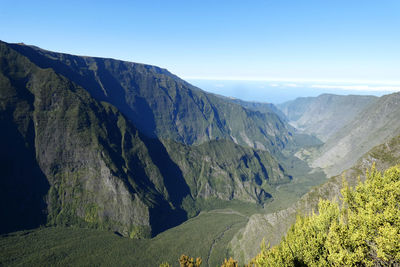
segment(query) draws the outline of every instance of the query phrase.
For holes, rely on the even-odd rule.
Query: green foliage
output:
[[[133,266],[158,266],[162,263],[168,262],[173,266],[179,266],[178,259],[182,253],[186,255],[195,255],[203,259],[203,266],[220,266],[222,259],[232,256],[228,248],[228,244],[236,232],[246,224],[247,217],[239,215],[245,207],[235,210],[224,210],[209,212],[203,212],[199,215],[178,226],[163,232],[151,239],[137,239],[123,238],[109,231],[74,227],[49,227],[21,232],[17,232],[0,236],[0,266]]]
[[[179,262],[181,267],[199,267],[202,263],[202,259],[199,257],[198,257],[195,259],[192,257],[187,256],[183,254],[182,254],[180,258],[179,257]]]
[[[262,204],[268,201],[271,187],[290,182],[289,176],[279,163],[267,151],[263,151],[241,146],[227,140],[215,140],[196,146],[187,146],[176,142],[164,140],[163,142],[172,159],[180,168],[186,182],[190,188],[192,196],[198,199],[203,199],[218,198],[224,200],[229,200],[233,199]],[[184,209],[193,213],[188,207],[187,203],[185,203]],[[263,190],[269,193],[265,195],[262,194]]]
[[[238,262],[232,258],[229,258],[229,260],[225,259],[224,260],[223,265],[222,263],[221,267],[238,267]]]
[[[182,201],[181,207],[186,211],[188,218],[190,218],[194,217],[199,213],[199,209],[196,205],[196,203],[191,196],[186,196]]]
[[[397,136],[382,144],[373,148],[368,154],[372,158],[377,161],[377,166],[391,166],[395,165],[399,163],[400,149],[400,136]]]
[[[182,254],[179,259],[180,266],[183,267],[198,267],[202,264],[202,260],[199,256],[195,259],[192,257]],[[226,258],[225,258],[223,263],[222,263],[221,267],[238,267],[238,261],[234,260],[231,256],[228,261]],[[161,263],[159,267],[171,267],[171,266],[169,263],[165,262],[162,263]]]
[[[129,237],[132,239],[136,239],[147,238],[151,236],[151,230],[149,226],[133,225],[129,234]]]
[[[50,66],[41,69],[37,65],[49,63],[44,59],[30,61],[22,54],[33,52],[29,47],[20,47],[24,52],[14,50],[11,45],[0,42],[0,86],[1,90],[0,105],[0,128],[5,129],[1,139],[10,144],[16,133],[7,133],[16,127],[22,134],[21,143],[31,148],[32,154],[22,152],[24,147],[12,147],[15,155],[24,154],[31,157],[25,161],[26,169],[33,169],[31,165],[41,167],[34,178],[30,172],[24,173],[29,195],[35,195],[38,214],[49,214],[40,223],[51,225],[74,226],[105,229],[116,231],[126,236],[148,237],[176,224],[186,218],[183,211],[179,211],[180,202],[168,204],[167,196],[174,195],[169,191],[173,186],[166,187],[165,182],[167,175],[163,175],[150,154],[148,146],[135,127],[113,105],[95,100],[86,90],[62,75]],[[20,192],[24,185],[14,178],[21,172],[15,167],[3,179],[12,182],[5,192]],[[21,202],[15,201],[17,205],[23,207],[25,216],[18,220],[30,222],[33,216],[28,216],[24,210],[32,210],[32,201]],[[16,193],[7,195],[1,194],[3,203],[15,199]],[[138,228],[130,229],[135,225],[150,225],[151,229],[138,230]],[[7,165],[0,165],[0,173],[7,173]],[[8,225],[17,225],[16,219],[9,219]],[[158,216],[159,206],[162,206],[164,217]],[[44,180],[43,186],[38,183],[39,178]],[[7,106],[7,117],[2,111]],[[176,219],[178,212],[182,214],[180,219]],[[13,159],[7,154],[5,158]]]
[[[202,208],[200,198],[211,204],[236,200],[262,204],[271,200],[271,187],[291,181],[289,177],[269,152],[249,148],[257,141],[259,147],[272,146],[274,150],[290,141],[286,127],[275,115],[249,111],[238,105],[198,90],[167,72],[157,68],[105,59],[88,59],[62,54],[52,54],[26,46],[0,43],[2,59],[0,85],[6,97],[2,98],[0,105],[7,106],[14,115],[6,123],[17,124],[23,134],[29,128],[34,139],[24,139],[35,151],[31,160],[41,166],[44,178],[49,185],[39,199],[46,198],[48,225],[91,227],[116,231],[125,236],[138,236],[138,231],[130,229],[132,225],[151,224],[153,235],[198,214]],[[167,141],[160,142],[149,140],[147,134],[172,139],[179,142]],[[162,219],[158,211],[169,207]],[[96,98],[105,93],[111,97]],[[121,75],[121,69],[126,69],[126,75]],[[201,145],[189,146],[178,142]],[[177,128],[171,125],[184,125]],[[26,101],[20,94],[26,95]],[[234,138],[240,145],[234,144]],[[18,98],[19,104],[13,102]]]
[[[296,222],[279,245],[270,249],[263,245],[260,253],[251,263],[262,266],[297,266],[301,265],[312,266],[392,266],[400,262],[400,208],[398,204],[400,199],[400,166],[396,166],[389,169],[383,174],[377,171],[373,165],[364,183],[359,183],[354,189],[349,187],[346,181],[342,190],[343,204],[340,209],[337,203],[325,200],[320,200],[318,208],[318,214],[312,214],[306,217],[298,216]]]
[[[96,222],[98,219],[98,206],[95,204],[88,204],[85,209],[85,221],[92,223]]]
[[[41,67],[56,69],[58,73],[89,91],[92,95],[110,103],[127,115],[128,119],[134,123],[141,132],[149,136],[170,139],[187,144],[200,144],[206,141],[221,139],[236,140],[240,144],[246,146],[262,146],[274,153],[277,147],[281,149],[293,141],[286,124],[273,112],[265,113],[257,112],[243,107],[219,96],[207,93],[191,85],[165,70],[158,67],[109,59],[82,57],[51,52],[21,45],[9,45],[35,62]]]

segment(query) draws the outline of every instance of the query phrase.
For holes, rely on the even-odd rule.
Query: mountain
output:
[[[290,167],[276,160],[272,153],[279,154],[283,147],[295,144],[286,124],[273,113],[266,114],[248,109],[197,89],[162,69],[152,66],[106,59],[73,56],[45,51],[37,48],[0,42],[0,138],[1,208],[2,220],[0,226],[1,233],[37,227],[41,225],[72,226],[106,229],[134,238],[150,237],[179,224],[198,213],[205,206],[233,200],[257,204],[263,204],[273,199],[270,190],[292,180]]]
[[[277,105],[277,106],[286,117],[290,123],[296,128],[306,133],[314,135],[324,142],[326,141],[339,130],[354,119],[361,112],[369,105],[375,102],[378,98],[374,96],[346,95],[348,96],[327,94],[323,94],[317,97],[303,97]]]
[[[302,196],[311,187],[326,181],[324,176],[296,156],[308,154],[308,160],[313,166],[337,173],[350,162],[356,160],[375,143],[388,141],[363,156],[359,164],[347,172],[349,179],[363,173],[373,160],[382,166],[399,162],[400,138],[389,139],[400,133],[396,119],[399,94],[382,97],[322,95],[316,98],[304,98],[279,106],[281,112],[273,104],[241,101],[208,93],[187,83],[166,70],[153,66],[110,59],[75,56],[47,51],[36,47],[0,42],[0,167],[1,233],[46,226],[69,226],[100,229],[141,240],[134,240],[133,246],[146,244],[152,247],[151,255],[171,244],[171,240],[179,240],[181,249],[192,238],[191,231],[199,231],[191,251],[201,251],[208,263],[218,262],[218,255],[228,255],[228,248],[239,259],[249,259],[258,248],[264,234],[272,244],[277,243],[294,219],[297,211],[310,212],[320,197],[335,198],[340,193],[341,177],[334,177]],[[140,258],[144,250],[135,250],[134,257]],[[185,238],[170,239],[174,235],[184,235]],[[207,243],[200,242],[207,235]],[[209,236],[210,227],[216,227]],[[57,227],[50,230],[54,235]]]
[[[284,151],[289,153],[285,154],[294,154],[300,149],[307,147],[316,147],[324,143],[313,133],[304,133],[303,129],[298,129],[290,124],[291,123],[288,118],[278,107],[271,103],[255,102],[244,101],[239,99],[220,96],[221,97],[232,102],[240,105],[247,109],[262,113],[268,116],[272,114],[276,114],[286,125],[286,127],[293,138],[293,142],[288,143]]]
[[[355,164],[358,159],[365,153],[375,146],[383,143],[400,134],[400,120],[398,119],[400,115],[400,93],[386,95],[381,97],[369,104],[350,121],[328,139],[315,155],[311,161],[312,166],[324,169],[328,176],[335,175]]]
[[[283,167],[267,152],[262,150],[256,150],[246,147],[240,146],[228,140],[215,140],[196,146],[184,146],[175,142],[165,142],[166,148],[172,159],[179,167],[182,171],[187,183],[191,189],[191,195],[196,198],[200,197],[204,199],[216,198],[224,200],[244,200],[248,202],[263,203],[267,200],[272,197],[268,192],[271,186],[277,185],[290,182],[292,177],[284,171]]]
[[[170,187],[180,183],[177,176],[173,184],[162,177],[162,172],[155,165],[142,136],[132,124],[113,106],[96,101],[82,88],[50,69],[41,69],[2,42],[1,46],[1,120],[2,128],[1,137],[2,147],[10,148],[1,150],[2,195],[3,212],[2,231],[14,230],[18,222],[30,220],[24,212],[33,206],[37,208],[32,212],[51,225],[71,225],[90,226],[109,229],[126,235],[145,237],[177,224],[184,219],[184,213],[174,200],[178,197],[169,195]],[[181,195],[189,194],[189,189],[184,181],[180,181]],[[11,157],[8,151],[13,151]]]
[[[259,102],[251,101],[245,101],[240,99],[234,98],[230,98],[222,96],[220,97],[222,97],[229,100],[234,103],[236,103],[248,109],[255,111],[259,111],[259,112],[268,114],[273,113],[279,116],[280,119],[286,122],[287,122],[287,118],[285,114],[278,108],[274,104],[270,103]]]
[[[189,145],[197,144],[216,139],[226,139],[231,140],[238,144],[268,151],[274,153],[282,149],[289,143],[293,142],[290,132],[283,121],[274,113],[266,114],[247,109],[242,106],[223,99],[213,94],[209,94],[193,86],[167,71],[158,67],[110,59],[77,56],[47,51],[36,47],[17,44],[10,44],[11,47],[25,56],[38,66],[42,68],[50,68],[86,89],[96,100],[108,102],[113,105],[131,121],[143,133],[148,136],[169,139]]]
[[[366,153],[358,160],[354,166],[345,171],[340,175],[332,177],[327,181],[321,185],[314,187],[298,201],[286,209],[281,210],[273,213],[263,214],[255,214],[251,216],[246,226],[237,233],[230,243],[230,246],[236,258],[244,262],[247,262],[254,257],[258,250],[263,238],[273,246],[279,242],[289,228],[294,222],[298,213],[303,214],[309,214],[313,211],[317,210],[318,203],[320,199],[325,199],[334,200],[340,198],[340,191],[342,187],[343,177],[347,180],[350,186],[356,186],[359,176],[361,181],[365,180],[365,174],[374,163],[378,171],[385,171],[388,167],[400,164],[400,135],[399,135],[385,142],[380,145],[376,146]]]
[[[345,96],[329,95],[325,94],[315,98],[300,98],[283,104],[278,106],[281,110],[288,118],[290,123],[299,130],[309,134],[316,135],[325,143],[317,149],[306,149],[296,155],[302,158],[306,159],[313,168],[322,168],[328,176],[336,175],[355,164],[358,159],[373,147],[382,143],[399,134],[400,134],[400,122],[397,117],[400,113],[399,104],[400,94],[396,93],[377,98],[372,96]]]

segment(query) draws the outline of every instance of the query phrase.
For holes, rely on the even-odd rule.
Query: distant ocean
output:
[[[343,95],[373,95],[380,96],[398,91],[400,91],[400,85],[382,85],[378,84],[368,85],[369,84],[313,82],[261,81],[224,80],[185,79],[191,84],[209,92],[229,97],[237,98],[248,101],[264,102],[278,104],[301,97],[314,97],[325,93]]]

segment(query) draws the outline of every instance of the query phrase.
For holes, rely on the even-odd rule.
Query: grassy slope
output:
[[[0,265],[12,266],[23,265],[39,266],[52,265],[80,265],[139,266],[157,266],[162,262],[167,261],[177,266],[177,260],[182,253],[202,258],[205,266],[215,266],[221,262],[223,258],[230,255],[226,245],[237,230],[245,225],[248,218],[244,215],[238,215],[230,210],[209,212],[205,212],[177,227],[160,234],[152,239],[134,240],[120,237],[111,233],[98,230],[73,228],[48,228],[18,232],[0,238]]]
[[[177,266],[177,258],[183,253],[193,256],[201,256],[205,266],[215,266],[222,262],[224,258],[237,255],[230,244],[235,235],[248,224],[249,219],[252,215],[283,208],[289,205],[288,199],[295,199],[299,197],[283,188],[279,191],[274,192],[274,202],[266,204],[264,209],[253,204],[236,201],[212,201],[199,203],[204,211],[199,215],[176,227],[168,230],[151,239],[134,240],[123,238],[109,232],[95,230],[74,228],[53,228],[33,230],[30,234],[14,233],[0,238],[0,247],[4,248],[0,253],[0,264],[9,265],[44,265],[48,264],[71,265],[123,265],[146,266],[156,266],[163,261],[167,261]],[[302,182],[307,183],[306,178],[298,180],[297,185],[302,187]],[[253,240],[256,252],[259,248],[259,242]]]
[[[249,219],[252,215],[264,212],[261,207],[236,201],[224,202],[201,203],[203,209],[208,211],[203,212],[198,216],[174,228],[168,230],[149,240],[134,240],[119,237],[109,232],[75,228],[54,228],[35,230],[29,235],[13,234],[0,238],[0,247],[5,248],[0,251],[0,264],[9,265],[44,265],[48,264],[71,265],[123,265],[146,266],[156,266],[162,261],[173,263],[177,266],[177,259],[181,253],[202,257],[206,264],[208,258],[209,266],[215,266],[222,262],[223,258],[237,255],[233,253],[232,248],[229,244],[232,239],[247,224]],[[284,195],[285,190],[283,188],[278,194],[274,193],[276,200],[266,205],[267,210],[281,209],[289,204],[287,200],[293,196],[288,192]],[[253,241],[257,252],[259,247],[259,241]],[[217,206],[221,210],[214,210]]]

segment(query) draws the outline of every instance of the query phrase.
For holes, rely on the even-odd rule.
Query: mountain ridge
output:
[[[333,135],[348,123],[350,122],[369,105],[379,98],[374,96],[349,95],[322,94],[316,97],[303,97],[277,105],[277,108],[280,109],[283,114],[286,115],[290,123],[296,128],[306,133],[315,135],[324,142],[328,140]]]
[[[298,211],[307,212],[314,207],[317,196],[337,197],[340,187],[338,175],[301,197],[310,187],[323,181],[318,168],[312,169],[301,159],[303,155],[317,167],[336,172],[354,161],[375,142],[385,142],[398,133],[397,108],[400,93],[379,98],[350,96],[344,97],[328,95],[302,100],[300,111],[289,116],[292,120],[310,123],[299,130],[289,125],[284,110],[278,114],[275,106],[270,104],[229,99],[202,91],[159,67],[110,59],[77,56],[53,52],[34,47],[0,42],[0,126],[6,130],[1,131],[0,145],[5,148],[0,153],[0,169],[3,174],[0,191],[1,213],[5,215],[0,227],[2,233],[41,226],[70,226],[114,231],[120,235],[137,239],[154,237],[149,244],[167,229],[179,233],[188,219],[192,218],[193,225],[214,213],[229,214],[232,221],[220,225],[207,255],[211,254],[214,244],[234,225],[235,233],[229,231],[230,248],[238,259],[251,257],[249,250],[258,251],[260,233],[269,233],[268,239],[273,244],[281,237]],[[365,167],[374,159],[384,158],[384,162],[398,162],[398,139],[393,139],[363,157],[360,161]],[[355,106],[346,118],[327,131],[324,119],[340,118],[349,106]],[[339,144],[348,137],[352,146],[331,152],[333,140]],[[363,169],[354,168],[347,172],[351,175],[359,174]],[[307,118],[316,113],[322,116],[308,122]],[[318,138],[307,133],[317,134],[327,142],[323,145]],[[316,99],[320,102],[310,108],[307,103]],[[325,127],[312,128],[323,121]],[[322,107],[328,108],[324,115],[320,112]],[[24,222],[27,213],[33,219]],[[322,165],[327,161],[338,166]],[[262,209],[269,214],[257,214]],[[218,208],[229,208],[225,210],[214,211]],[[296,153],[300,146],[304,151]]]
[[[89,227],[111,230],[135,238],[147,238],[178,224],[202,210],[201,202],[207,201],[212,204],[215,199],[224,201],[237,200],[260,204],[270,201],[272,196],[267,192],[275,185],[290,182],[291,177],[265,148],[258,149],[237,144],[228,139],[208,140],[196,146],[182,144],[169,138],[156,139],[154,135],[143,133],[115,106],[105,100],[122,96],[109,88],[110,95],[97,99],[88,90],[57,71],[51,67],[41,68],[14,48],[19,46],[1,42],[0,81],[2,89],[0,93],[1,124],[15,129],[23,135],[19,142],[31,149],[26,160],[35,166],[44,185],[33,197],[37,206],[34,213],[40,215],[34,225],[44,224]],[[4,163],[0,169],[8,174],[3,179],[3,204],[12,198],[17,202],[15,193],[20,185],[11,181],[18,175],[18,168],[8,168]],[[267,117],[259,112],[249,111],[231,103],[224,104],[240,114],[257,116],[253,123],[262,121]],[[3,224],[2,231],[13,231],[10,226],[21,220],[22,211]],[[271,151],[285,145],[278,137],[275,144],[270,142]],[[13,133],[4,132],[3,141],[7,143]],[[12,165],[24,166],[14,156]],[[180,150],[189,155],[189,160],[179,155]],[[13,213],[7,207],[3,206],[2,213]],[[188,171],[188,167],[200,170],[200,175],[192,170]],[[1,158],[10,159],[4,150]],[[207,154],[207,150],[214,151],[211,157]],[[286,129],[284,124],[278,120],[282,129]],[[257,134],[262,138],[262,132],[259,128]],[[130,107],[122,103],[122,109]],[[23,94],[27,100],[22,99],[19,93]],[[74,79],[84,83],[78,76]],[[146,115],[141,119],[146,123]],[[210,164],[200,164],[208,160]],[[23,202],[25,206],[29,207],[29,203]],[[225,149],[231,153],[224,154]]]
[[[272,153],[283,148],[291,139],[289,131],[279,117],[272,113],[267,116],[244,108],[240,105],[224,101],[217,97],[191,85],[165,70],[154,66],[101,58],[83,57],[51,52],[26,46],[12,44],[11,46],[41,66],[54,68],[61,74],[87,89],[93,97],[100,101],[105,101],[114,105],[124,114],[145,134],[152,137],[171,139],[187,144],[199,144],[207,140],[226,138],[239,144],[259,149],[266,149]],[[147,119],[137,119],[143,116]]]
[[[312,167],[319,167],[324,169],[328,176],[336,175],[345,169],[349,168],[365,153],[375,146],[383,143],[400,134],[400,122],[397,117],[400,113],[400,93],[392,93],[394,94],[385,95],[379,98],[371,104],[366,106],[355,118],[345,125],[327,140],[324,145],[320,147],[318,151],[310,162]]]

